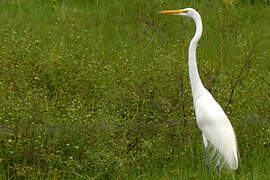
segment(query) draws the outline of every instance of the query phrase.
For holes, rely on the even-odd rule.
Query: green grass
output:
[[[136,0],[92,1],[58,0],[51,1],[33,0],[1,0],[0,6],[0,179],[171,179],[270,179],[270,93],[270,60],[269,42],[270,37],[269,6],[243,3],[231,6],[215,1],[150,1]],[[229,172],[224,169],[219,177],[212,168],[210,176],[206,175],[204,163],[204,152],[201,134],[195,121],[187,69],[187,56],[188,44],[194,33],[194,24],[189,18],[162,16],[156,13],[161,10],[185,8],[194,7],[201,13],[204,26],[204,32],[198,48],[198,65],[202,80],[226,112],[236,132],[241,160],[239,167],[235,172]],[[236,81],[242,68],[244,68],[239,81]],[[232,88],[234,93],[228,106]]]

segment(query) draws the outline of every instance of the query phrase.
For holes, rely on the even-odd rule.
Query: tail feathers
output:
[[[230,169],[234,170],[238,168],[238,161],[237,144],[235,136],[233,130],[231,131],[218,131],[215,133],[204,133],[205,138],[210,142],[210,146],[213,147],[212,155],[211,156],[216,158],[218,162],[222,163],[220,165],[221,168],[225,163]]]
[[[230,165],[230,168],[234,170],[236,170],[238,167],[238,157],[237,148],[234,152],[233,150],[233,156],[232,154],[233,158],[232,156],[230,163],[231,161]]]

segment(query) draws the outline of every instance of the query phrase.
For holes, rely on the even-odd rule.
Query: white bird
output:
[[[208,173],[209,169],[208,164],[208,147],[211,146],[214,148],[215,157],[217,158],[217,165],[218,171],[226,163],[230,169],[234,170],[238,168],[238,155],[237,144],[235,134],[232,126],[228,118],[223,110],[220,106],[215,100],[211,94],[203,85],[199,76],[196,61],[196,50],[197,44],[202,34],[203,28],[200,14],[196,10],[192,8],[185,8],[187,9],[175,10],[162,11],[158,13],[167,14],[179,16],[186,16],[191,18],[194,20],[196,27],[196,31],[194,36],[190,43],[188,56],[189,76],[190,80],[194,106],[195,110],[197,124],[202,133],[203,140],[206,151],[206,168]]]

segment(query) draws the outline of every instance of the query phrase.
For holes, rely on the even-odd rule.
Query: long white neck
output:
[[[195,21],[196,27],[196,32],[193,38],[190,43],[189,48],[188,60],[189,70],[189,75],[191,86],[194,104],[204,90],[205,89],[200,79],[197,67],[196,58],[196,50],[197,44],[200,39],[202,32],[203,29],[202,24],[201,18],[199,14],[199,13],[195,16],[191,18]]]

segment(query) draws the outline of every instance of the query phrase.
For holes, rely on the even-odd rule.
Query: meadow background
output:
[[[270,26],[270,10],[269,1],[243,1],[172,0],[168,1],[158,0],[147,1],[143,0],[52,0],[48,1],[38,0],[0,0],[0,179],[153,179],[270,179]],[[209,177],[205,171],[204,151],[201,133],[196,124],[188,76],[187,57],[188,46],[195,29],[192,19],[182,17],[162,16],[156,13],[161,10],[186,8],[193,7],[201,13],[204,26],[203,36],[199,44],[197,55],[199,71],[203,82],[226,112],[235,130],[238,142],[240,158],[239,168],[233,173],[223,170],[219,177],[213,168]]]

